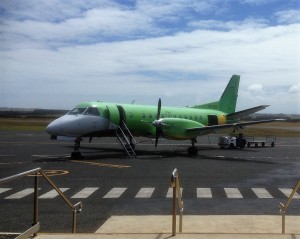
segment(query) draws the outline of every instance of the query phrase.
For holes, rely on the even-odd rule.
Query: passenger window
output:
[[[98,109],[95,107],[90,107],[83,113],[86,115],[96,116],[100,116]]]
[[[88,108],[75,108],[69,112],[68,115],[72,115],[83,114],[83,112]]]

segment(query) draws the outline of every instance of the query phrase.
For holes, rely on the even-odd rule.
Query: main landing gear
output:
[[[80,152],[79,150],[80,146],[80,142],[82,141],[82,138],[78,137],[80,138],[76,138],[74,146],[74,150],[71,154],[71,159],[82,159],[83,157]]]
[[[192,146],[188,148],[188,155],[192,157],[194,157],[198,155],[198,150],[195,146],[196,141],[197,142],[196,138],[192,138],[194,139],[191,139],[192,143]]]

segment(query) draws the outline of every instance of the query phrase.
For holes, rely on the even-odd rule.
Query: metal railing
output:
[[[77,213],[81,212],[82,208],[82,204],[83,203],[79,202],[74,205],[69,201],[69,200],[63,193],[55,184],[46,174],[41,168],[38,168],[31,170],[15,175],[6,178],[0,179],[0,184],[12,181],[29,175],[35,174],[34,181],[34,205],[33,226],[16,238],[20,239],[27,238],[32,235],[36,236],[36,234],[39,230],[40,228],[40,224],[38,218],[38,189],[39,191],[38,184],[38,177],[39,175],[43,176],[46,181],[51,185],[69,206],[73,211],[73,215],[72,232],[76,234],[76,227],[77,217],[76,213]]]
[[[291,194],[290,195],[287,200],[285,204],[281,203],[280,202],[279,209],[282,216],[282,234],[285,234],[285,219],[286,211],[288,208],[294,196],[299,189],[300,187],[300,178],[294,187]]]
[[[176,215],[177,217],[176,208],[176,197],[178,200],[178,206],[180,211],[179,226],[179,230],[180,234],[182,231],[182,227],[183,211],[183,204],[181,192],[180,183],[178,174],[178,170],[175,168],[172,173],[171,178],[171,186],[173,189],[172,211],[172,235],[175,236],[176,236]]]

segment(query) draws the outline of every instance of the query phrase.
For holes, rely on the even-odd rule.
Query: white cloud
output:
[[[278,1],[279,0],[243,0],[240,2],[247,4],[255,5],[259,5],[270,4],[270,3]]]
[[[255,95],[260,94],[263,92],[263,86],[260,84],[253,84],[249,86],[248,87],[248,91],[249,91],[253,94]]]
[[[293,100],[288,95],[299,88],[299,73],[300,52],[299,45],[300,24],[271,25],[268,19],[248,17],[238,21],[226,21],[218,19],[204,20],[200,18],[191,18],[185,22],[190,26],[181,30],[172,31],[160,22],[176,23],[180,24],[180,19],[190,17],[189,10],[193,4],[198,4],[196,11],[204,15],[214,10],[217,1],[190,1],[188,5],[183,1],[138,1],[130,6],[126,6],[108,1],[101,1],[103,7],[95,6],[89,0],[85,8],[80,1],[74,1],[68,12],[60,13],[63,17],[50,21],[51,15],[55,16],[55,6],[51,5],[49,12],[42,6],[45,17],[40,14],[30,16],[29,9],[20,14],[25,20],[8,17],[1,21],[0,50],[0,100],[3,106],[22,106],[70,108],[81,101],[92,100],[104,100],[118,102],[129,102],[135,99],[137,103],[155,104],[158,98],[164,96],[163,105],[190,105],[218,99],[232,74],[241,74],[241,79],[238,106],[241,109],[263,104],[271,104],[270,112],[295,111],[300,113],[298,109],[279,107],[277,103],[279,97],[285,98],[285,104],[292,105]],[[80,7],[74,7],[77,3]],[[21,11],[15,8],[16,12]]]
[[[292,10],[288,10],[277,12],[275,15],[279,23],[289,24],[296,23],[300,23],[300,9],[290,9]]]
[[[300,94],[300,83],[290,86],[289,91],[291,93],[296,93]],[[297,96],[300,97],[300,95]]]

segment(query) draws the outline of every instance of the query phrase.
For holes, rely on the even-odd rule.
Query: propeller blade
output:
[[[161,107],[161,98],[159,98],[158,105],[157,114],[156,123],[155,121],[156,127],[155,125],[156,129],[156,133],[155,144],[155,148],[157,148],[158,143],[158,139],[161,133],[161,129],[157,126],[159,126],[158,120],[160,119]]]
[[[155,144],[155,148],[157,148],[158,143],[158,139],[159,135],[157,134],[156,133]]]
[[[158,105],[157,114],[157,118],[155,119],[159,120],[160,119],[161,105],[161,98],[159,98]]]

